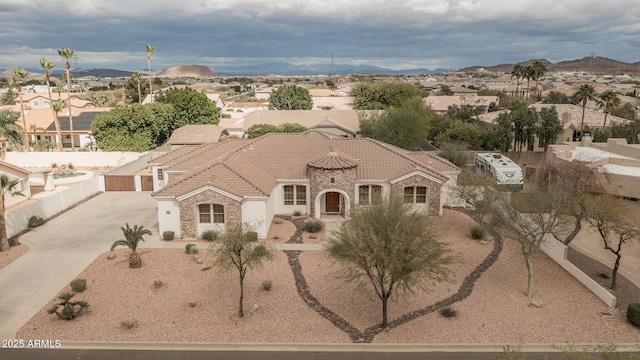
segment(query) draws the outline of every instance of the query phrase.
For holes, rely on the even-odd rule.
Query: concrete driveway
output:
[[[105,192],[22,236],[19,241],[28,246],[30,251],[0,271],[0,339],[12,339],[19,328],[43,307],[100,254],[109,250],[113,241],[124,238],[120,227],[128,223],[132,225],[142,225],[154,234],[146,240],[153,242],[159,241],[156,201],[150,196],[150,192]]]

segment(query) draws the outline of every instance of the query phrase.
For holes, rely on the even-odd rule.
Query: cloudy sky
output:
[[[71,62],[74,68],[113,68],[127,70],[143,70],[147,68],[145,45],[152,44],[157,50],[152,59],[152,68],[159,70],[178,63],[207,65],[214,71],[232,65],[249,65],[273,62],[304,64],[330,63],[333,51],[335,64],[370,64],[395,69],[418,68],[460,68],[473,65],[492,65],[544,58],[553,62],[583,58],[591,53],[627,62],[640,61],[640,1],[635,0],[166,0],[0,0],[0,68],[20,67],[37,68],[41,57],[64,63],[55,50],[62,47],[74,49],[77,55]]]

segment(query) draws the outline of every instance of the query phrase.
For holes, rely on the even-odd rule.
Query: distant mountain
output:
[[[537,59],[543,61],[547,66],[547,70],[551,72],[561,71],[584,72],[591,72],[595,74],[609,74],[614,75],[627,73],[628,74],[640,74],[640,62],[631,63],[627,63],[604,57],[583,57],[585,58],[575,60],[563,61],[556,63],[552,63],[545,59]],[[475,66],[459,69],[460,72],[470,72],[475,71],[481,67],[488,71],[508,73],[512,71],[514,64],[501,64],[492,66]],[[527,65],[533,63],[536,59],[518,63],[518,64]]]
[[[369,65],[334,64],[332,69],[331,64],[298,65],[287,63],[267,63],[263,64],[243,66],[223,67],[216,69],[218,74],[226,76],[250,76],[275,74],[289,76],[321,75],[336,74],[362,73],[367,74],[396,75],[406,75],[429,74],[446,71],[442,69],[430,70],[422,68],[417,69],[395,70]]]
[[[178,78],[211,78],[216,76],[208,67],[201,65],[192,65],[184,66],[186,65],[177,64],[163,70],[156,75],[157,77]]]

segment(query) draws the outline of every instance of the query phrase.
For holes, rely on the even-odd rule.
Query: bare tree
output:
[[[532,261],[532,257],[539,251],[549,235],[558,228],[564,225],[562,214],[567,194],[563,189],[553,184],[545,186],[541,186],[537,184],[530,184],[526,192],[518,194],[517,198],[510,199],[506,194],[493,203],[494,215],[501,218],[500,226],[502,231],[502,236],[515,240],[519,243],[524,256],[528,272],[527,297],[533,297],[533,289],[534,271]]]
[[[626,202],[611,195],[600,195],[590,197],[589,210],[586,220],[597,229],[604,244],[604,248],[614,254],[616,258],[612,271],[612,279],[610,288],[614,289],[616,285],[618,271],[622,256],[621,252],[624,244],[639,240],[640,236],[639,219],[636,213]]]
[[[453,260],[446,245],[438,241],[438,232],[433,222],[427,215],[415,211],[399,198],[392,198],[369,206],[355,206],[351,208],[350,216],[328,241],[328,253],[343,266],[342,276],[346,281],[360,284],[369,282],[382,303],[382,327],[386,327],[388,323],[387,314],[388,302],[397,289],[410,292],[416,289],[427,289],[434,284],[449,280],[450,271],[446,268]]]
[[[212,250],[215,257],[215,265],[224,271],[237,270],[239,275],[239,281],[240,291],[238,309],[238,316],[243,318],[244,314],[243,306],[244,294],[244,281],[248,269],[252,269],[260,267],[264,260],[271,260],[274,256],[272,252],[264,244],[257,242],[257,235],[250,224],[244,223],[231,223],[226,225],[224,233],[217,238],[217,242]]]

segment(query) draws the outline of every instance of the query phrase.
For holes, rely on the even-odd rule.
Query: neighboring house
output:
[[[485,113],[492,102],[498,104],[499,100],[497,96],[480,96],[469,94],[465,95],[437,96],[428,96],[423,99],[424,103],[432,108],[435,112],[443,114],[446,113],[450,106],[457,105],[457,106],[470,105],[476,107],[485,107]]]
[[[97,115],[111,110],[111,108],[92,108],[88,109],[77,109],[72,112],[74,144],[76,148],[82,148],[83,147],[92,141],[91,131],[91,124]],[[64,112],[59,115],[59,118],[61,127],[62,143],[64,148],[71,148],[71,140],[70,121],[68,112]],[[51,123],[45,130],[44,133],[49,134],[56,134],[55,124]]]
[[[444,196],[444,188],[452,184],[459,169],[445,159],[423,152],[410,152],[376,140],[346,138],[315,130],[291,134],[269,134],[253,139],[239,139],[198,146],[185,146],[151,161],[155,193],[151,194],[158,202],[159,232],[174,231],[177,236],[185,238],[197,238],[206,230],[223,230],[227,223],[240,221],[254,224],[260,237],[265,236],[275,214],[291,214],[297,211],[319,218],[326,214],[348,216],[350,206],[367,204],[391,195],[402,196],[406,202],[425,212],[440,215],[447,200]]]
[[[187,145],[199,145],[218,142],[222,136],[229,135],[228,131],[216,125],[185,125],[173,131],[167,143],[172,151],[179,147]]]
[[[275,89],[271,87],[267,88],[256,89],[254,97],[260,100],[268,101],[270,97],[272,92],[276,90]]]
[[[25,196],[17,196],[5,195],[5,207],[11,206],[31,198],[31,194],[29,182],[29,177],[30,171],[16,165],[0,160],[0,174],[6,174],[10,180],[16,179],[20,179],[20,183],[14,189],[14,191],[19,191]]]
[[[609,138],[607,143],[594,143],[589,135],[585,135],[579,143],[568,143],[561,145],[553,145],[549,147],[550,154],[547,158],[547,162],[552,165],[567,161],[583,161],[601,167],[602,171],[607,174],[608,181],[605,185],[609,193],[622,197],[636,200],[640,199],[640,157],[640,144],[627,144],[626,139],[614,138]]]
[[[46,109],[51,108],[51,102],[49,99],[48,94],[36,93],[27,93],[23,95],[23,100],[25,107],[28,107],[32,109]],[[71,108],[95,108],[96,106],[93,102],[82,99],[79,94],[75,94],[71,93]],[[58,100],[62,100],[66,101],[67,97],[66,93],[59,94],[56,92],[51,92],[51,99],[54,103]],[[16,98],[16,103],[19,104],[19,98]]]
[[[367,111],[345,110],[317,111],[303,110],[266,110],[252,112],[246,116],[243,125],[243,129],[245,133],[252,126],[258,124],[268,124],[276,126],[286,123],[296,123],[304,126],[309,129],[317,129],[328,132],[343,137],[356,137],[359,131],[359,113],[367,113]]]
[[[207,98],[217,105],[215,106],[221,109],[227,106],[224,100],[219,93],[206,93]]]

